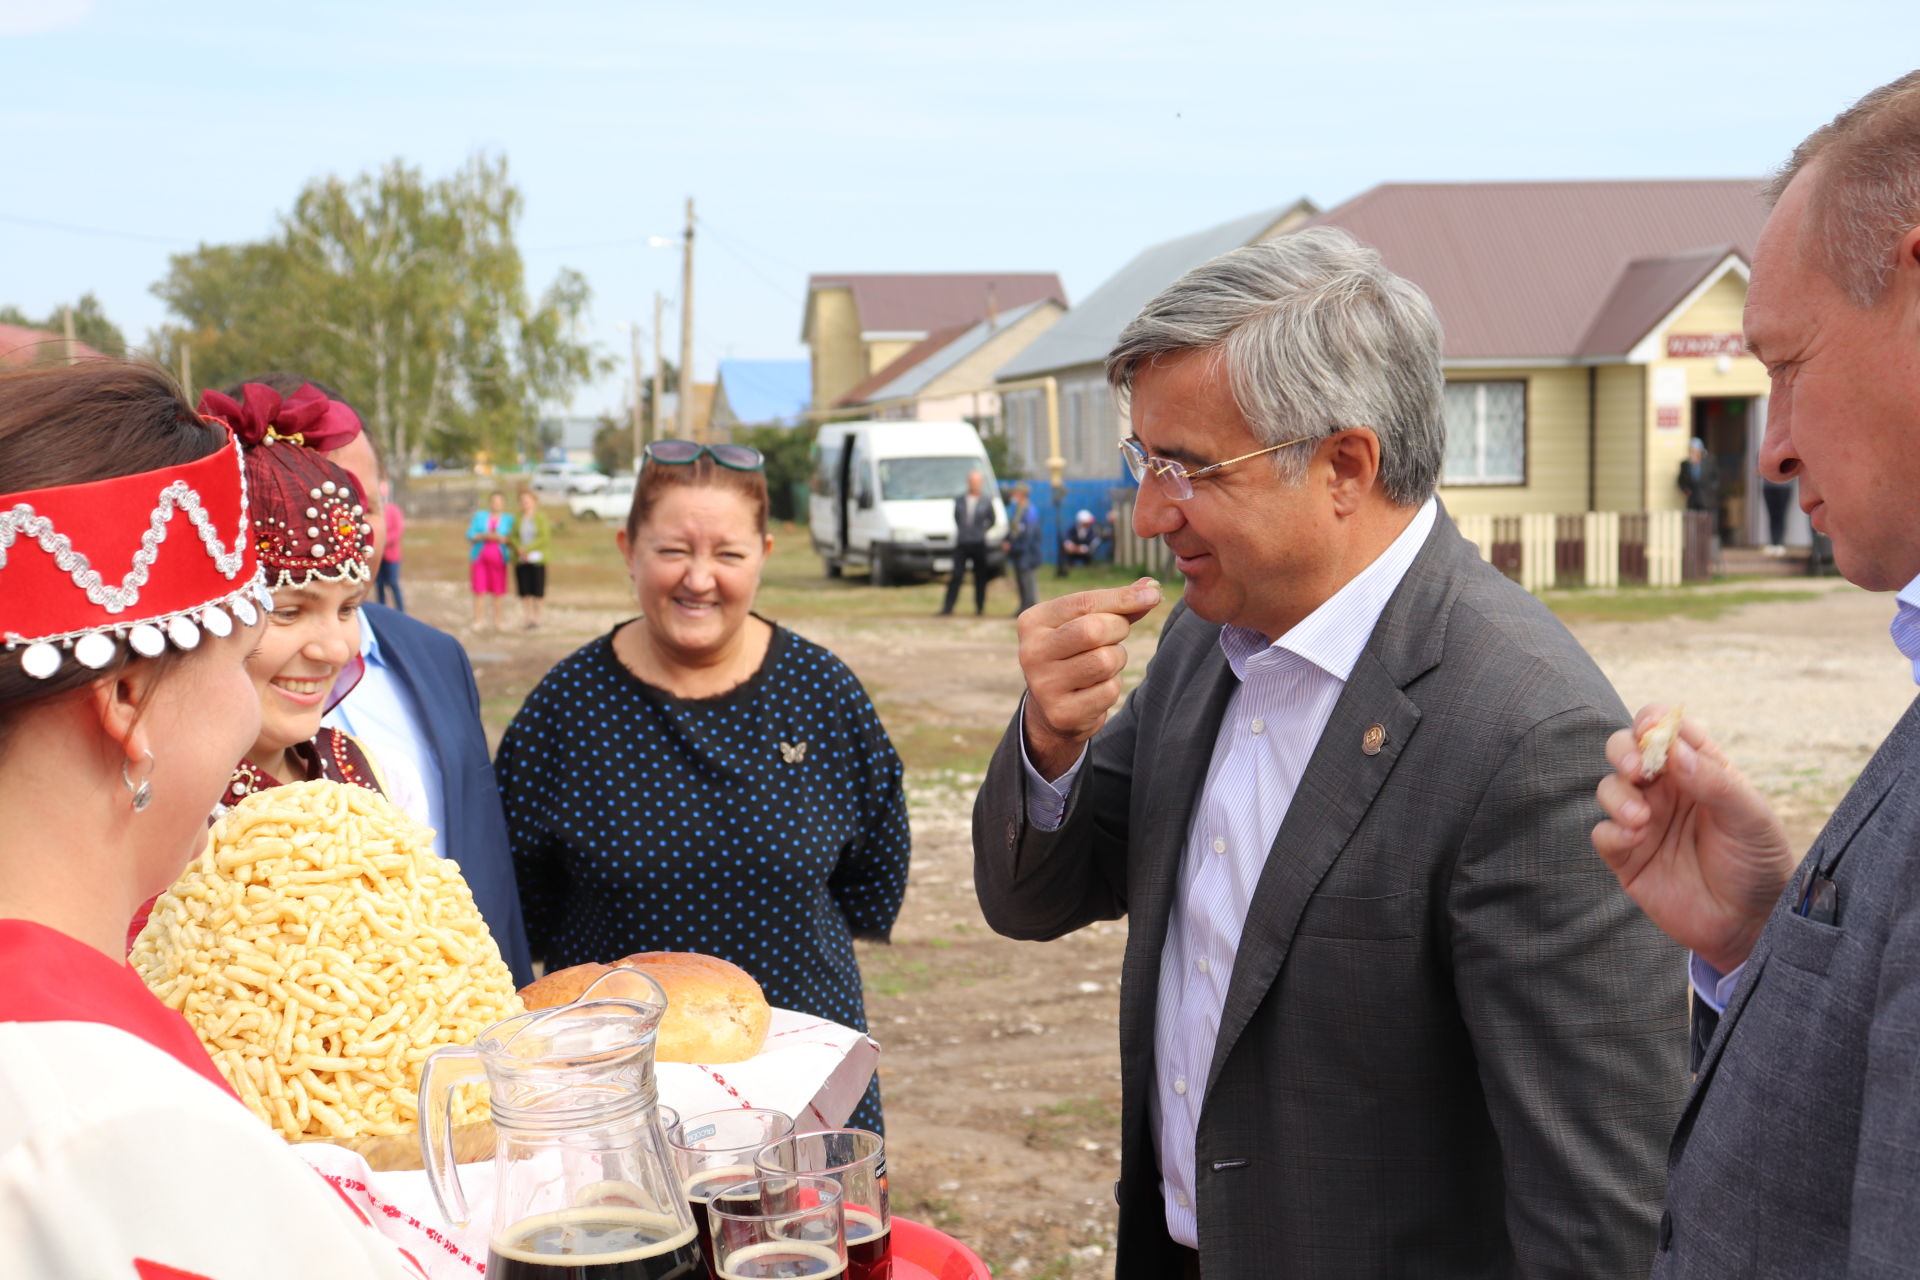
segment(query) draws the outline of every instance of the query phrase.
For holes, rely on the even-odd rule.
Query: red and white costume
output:
[[[244,1280],[416,1277],[420,1269],[234,1096],[185,1020],[159,1002],[130,968],[65,934],[26,919],[0,919],[0,1278],[7,1280]],[[0,655],[33,679],[51,679],[71,663],[98,671],[124,652],[141,657],[198,647],[203,633],[223,637],[254,622],[266,602],[239,445],[231,437],[222,448],[194,463],[82,485],[0,494]],[[148,793],[126,777],[136,813]]]
[[[419,1275],[406,1258],[232,1094],[186,1021],[153,997],[131,969],[52,929],[23,920],[0,920],[0,1214],[0,1276],[54,1280],[256,1280],[268,1276],[320,1280]]]

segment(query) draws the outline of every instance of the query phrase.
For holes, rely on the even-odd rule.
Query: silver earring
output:
[[[149,807],[153,797],[151,778],[154,762],[154,757],[151,751],[146,751],[147,773],[137,785],[129,775],[126,762],[122,762],[122,771],[123,783],[131,794],[130,806],[134,813],[140,813]]]

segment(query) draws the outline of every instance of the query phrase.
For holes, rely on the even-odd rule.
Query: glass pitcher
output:
[[[495,1198],[489,1229],[489,1280],[524,1280],[563,1276],[571,1280],[693,1280],[704,1273],[694,1225],[659,1124],[653,1064],[655,1038],[668,998],[650,975],[617,966],[572,1003],[507,1018],[484,1031],[473,1046],[437,1048],[425,1061],[418,1094],[423,1161],[442,1213],[452,1225],[466,1227],[470,1216],[454,1156],[452,1094],[457,1085],[483,1076],[491,1090],[491,1116],[496,1131]]]

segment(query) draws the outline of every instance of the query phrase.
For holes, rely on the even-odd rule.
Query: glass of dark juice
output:
[[[841,1187],[848,1280],[891,1280],[893,1272],[887,1171],[884,1142],[879,1135],[861,1129],[836,1129],[797,1133],[771,1142],[757,1154],[753,1163],[771,1186],[781,1178],[807,1175],[830,1179]]]
[[[769,1177],[755,1177],[720,1188],[709,1204],[716,1273],[720,1280],[834,1280],[848,1273],[839,1185],[828,1178],[782,1174]]]
[[[792,1120],[783,1113],[766,1109],[742,1108],[683,1117],[677,1130],[667,1135],[710,1275],[716,1277],[708,1205],[722,1189],[755,1176],[754,1157],[761,1148],[792,1134]],[[754,1208],[758,1206],[758,1190],[752,1192]],[[746,1207],[745,1200],[735,1207]]]

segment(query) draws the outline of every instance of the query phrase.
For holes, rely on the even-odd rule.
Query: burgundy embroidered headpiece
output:
[[[213,390],[203,393],[199,411],[214,418],[234,414],[241,420],[231,423],[242,440],[254,445],[246,454],[246,475],[252,498],[254,540],[270,589],[304,586],[313,581],[368,582],[372,576],[372,531],[358,485],[349,472],[324,458],[320,450],[339,448],[360,432],[359,419],[348,406],[328,399],[308,383],[285,400],[270,387],[250,382],[244,386],[242,403]]]
[[[241,387],[242,399],[237,402],[223,392],[204,390],[199,403],[199,413],[229,422],[245,446],[282,441],[304,446],[325,455],[343,446],[360,433],[363,426],[357,414],[345,403],[331,399],[310,383],[303,383],[297,391],[284,397],[275,389],[262,383],[246,383]]]
[[[69,654],[86,668],[101,669],[113,661],[123,638],[137,655],[155,657],[170,643],[183,651],[196,647],[203,629],[219,637],[231,634],[235,617],[248,626],[258,620],[254,603],[266,601],[250,529],[247,477],[238,443],[230,436],[222,449],[191,463],[88,483],[0,495],[0,637],[8,653],[21,649],[21,670],[38,680],[53,677]],[[192,526],[192,537],[175,525],[178,519]]]

